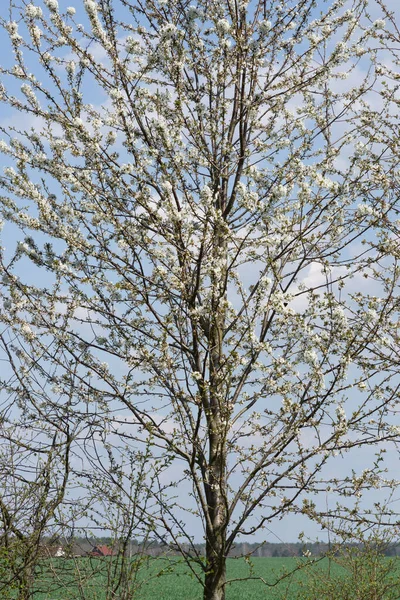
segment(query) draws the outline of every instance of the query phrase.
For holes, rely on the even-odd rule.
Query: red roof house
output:
[[[106,545],[101,545],[99,546],[95,546],[89,554],[89,555],[93,557],[97,557],[114,556],[114,552],[112,548],[111,548]]]

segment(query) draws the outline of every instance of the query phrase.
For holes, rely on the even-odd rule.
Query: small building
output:
[[[106,545],[101,545],[99,546],[95,546],[89,554],[89,556],[94,557],[101,557],[114,556],[115,554],[113,550],[113,549]]]
[[[65,557],[66,555],[65,551],[62,546],[56,545],[50,545],[43,544],[45,545],[41,545],[39,549],[39,553],[40,557],[45,558],[52,558]]]

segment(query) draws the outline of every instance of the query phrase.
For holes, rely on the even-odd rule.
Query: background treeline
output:
[[[274,543],[270,542],[256,543],[238,542],[228,556],[235,557],[250,555],[256,557],[297,557],[306,555],[319,556],[332,552],[332,545],[325,542],[291,543],[278,542]],[[68,540],[49,538],[43,538],[43,547],[52,548],[62,548],[66,556],[84,556],[88,554],[96,547],[105,545],[113,549],[118,554],[118,542],[108,536],[102,537],[78,537]],[[158,556],[168,554],[173,555],[177,553],[166,545],[154,540],[145,541],[133,539],[125,547],[125,552],[132,555],[143,553],[149,556]],[[380,544],[380,552],[387,556],[400,556],[400,542],[395,541],[384,545]],[[200,554],[205,554],[205,544],[194,544]],[[344,547],[362,548],[362,544],[349,544]],[[342,546],[340,552],[344,551]],[[190,551],[189,547],[185,550]]]

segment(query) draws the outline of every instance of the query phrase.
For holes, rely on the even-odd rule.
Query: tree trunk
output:
[[[33,570],[28,566],[26,569],[25,566],[20,579],[17,600],[31,600],[33,592],[32,590],[34,577],[33,576]]]
[[[208,480],[205,484],[208,512],[208,523],[206,529],[206,572],[205,579],[204,600],[225,600],[226,564],[226,536],[228,517],[226,475],[226,453],[225,438],[222,432],[220,411],[215,410],[211,423],[210,440],[210,460],[208,468]]]
[[[226,566],[226,506],[219,486],[217,489],[211,489],[209,497],[209,510],[211,517],[212,529],[207,529],[206,550],[206,554],[207,568],[205,577],[204,600],[225,600]]]
[[[226,565],[225,557],[222,557],[220,561],[215,560],[211,565],[207,559],[208,571],[205,577],[204,600],[225,600]]]
[[[228,383],[223,375],[223,342],[226,318],[226,281],[227,243],[220,223],[215,227],[214,238],[214,264],[220,265],[221,272],[211,278],[213,292],[211,305],[209,339],[210,356],[209,405],[206,412],[208,422],[209,454],[207,476],[204,482],[207,502],[206,547],[206,572],[205,577],[204,600],[225,600],[226,566],[226,537],[228,518],[227,484],[226,477],[226,425],[230,416],[228,405],[226,400]]]

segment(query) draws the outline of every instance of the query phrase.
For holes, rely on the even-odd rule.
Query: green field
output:
[[[227,587],[227,600],[296,600],[304,582],[310,577],[310,571],[296,570],[302,562],[293,558],[253,558],[250,565],[243,560],[228,559],[228,579],[245,579],[245,581],[232,581]],[[115,586],[116,579],[111,559],[92,559],[83,558],[75,560],[57,559],[43,561],[36,580],[37,584],[36,600],[105,600],[114,596],[105,594],[112,580]],[[202,588],[194,575],[190,575],[188,567],[173,559],[159,558],[145,561],[137,572],[130,573],[129,578],[131,589],[128,600],[202,600]],[[341,576],[346,572],[343,568],[325,559],[312,567],[314,573],[319,572],[321,581],[328,577],[328,568],[332,577]],[[278,585],[272,585],[280,578],[289,573]],[[390,599],[400,597],[396,595],[387,595]]]
[[[108,579],[111,577],[110,560],[98,560],[80,559],[73,561],[54,559],[48,562],[40,577],[42,590],[35,595],[36,600],[74,600],[84,594],[86,600],[105,600],[106,596],[105,591]],[[251,560],[252,568],[243,560],[228,559],[227,579],[233,579],[262,577],[266,583],[258,579],[231,582],[227,588],[227,600],[241,600],[245,597],[249,600],[296,598],[296,591],[300,577],[299,573],[287,578],[276,586],[271,586],[283,574],[296,568],[298,561],[290,558],[255,558]],[[202,600],[202,587],[195,577],[184,564],[166,559],[152,559],[141,567],[136,576],[137,600]],[[76,586],[77,577],[82,584]],[[288,588],[292,591],[291,595],[286,594]],[[132,573],[132,580],[136,577]],[[52,568],[47,568],[52,564]]]

